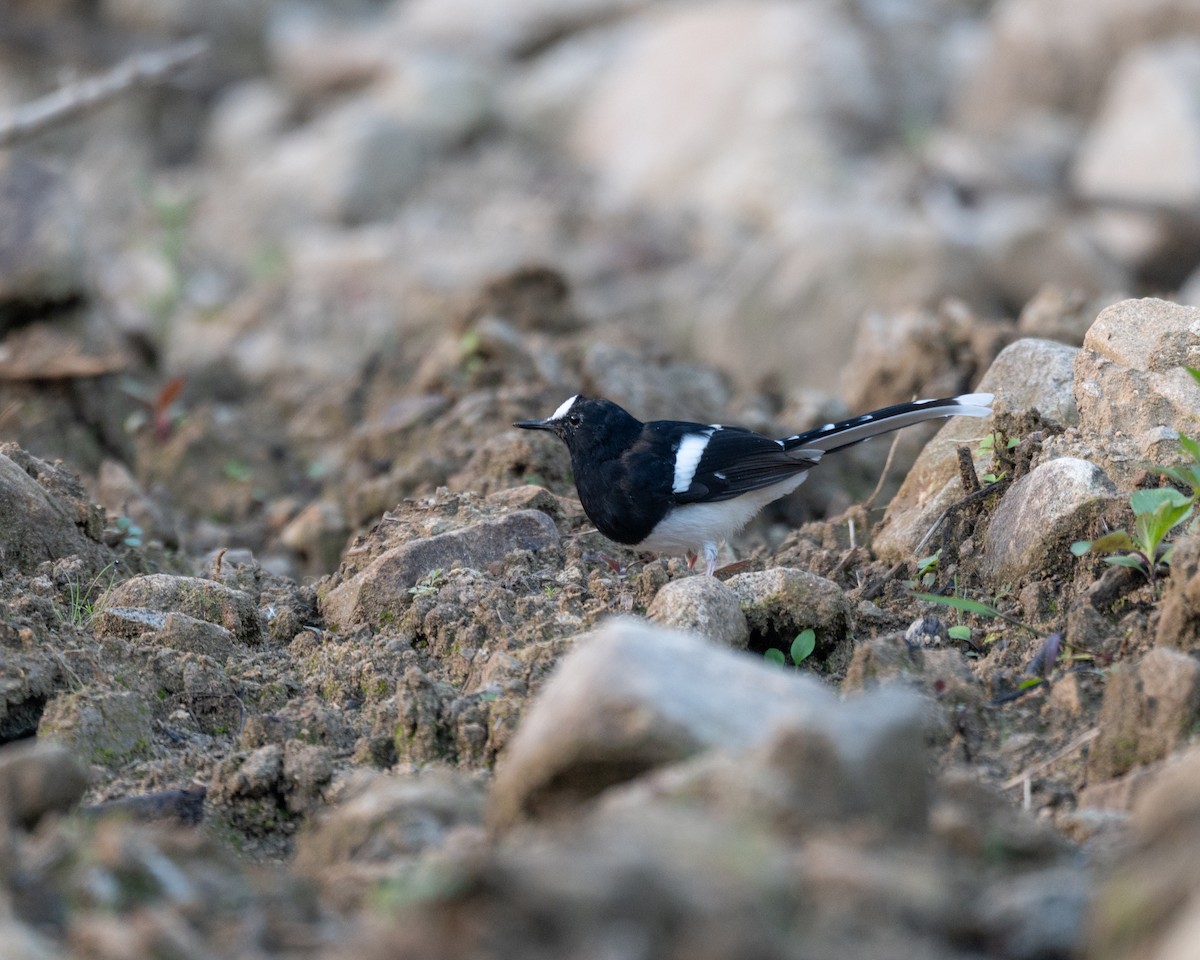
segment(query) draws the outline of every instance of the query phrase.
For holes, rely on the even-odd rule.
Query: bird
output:
[[[714,575],[719,543],[733,536],[766,505],[796,490],[826,455],[890,432],[931,419],[955,416],[988,417],[993,394],[973,393],[958,396],[901,403],[776,440],[742,427],[671,420],[641,421],[613,401],[577,394],[568,398],[547,419],[515,421],[516,428],[551,432],[565,443],[570,455],[577,494],[585,513],[601,534],[614,542],[654,553],[685,553],[690,567],[703,556],[707,575]]]

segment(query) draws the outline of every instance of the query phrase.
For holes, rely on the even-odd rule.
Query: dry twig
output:
[[[52,93],[17,108],[0,118],[0,147],[9,146],[86,112],[131,90],[161,82],[168,76],[202,56],[208,49],[207,41],[200,39],[191,39],[161,50],[133,55],[103,74],[73,82]]]

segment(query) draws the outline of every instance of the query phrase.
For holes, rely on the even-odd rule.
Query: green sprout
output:
[[[816,645],[815,631],[809,628],[800,632],[794,639],[790,647],[789,653],[792,663],[798,666],[814,652]],[[787,658],[782,650],[775,648],[769,648],[764,653],[764,660],[783,666],[787,664]]]
[[[1128,498],[1135,517],[1133,535],[1123,529],[1113,531],[1094,541],[1077,541],[1071,545],[1071,552],[1078,557],[1087,553],[1108,554],[1102,558],[1107,564],[1138,569],[1150,582],[1155,584],[1160,566],[1169,565],[1174,546],[1165,542],[1167,536],[1176,527],[1188,519],[1193,511],[1196,495],[1188,496],[1172,487],[1136,491]]]

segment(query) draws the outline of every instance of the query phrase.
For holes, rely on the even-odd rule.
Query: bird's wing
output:
[[[780,442],[741,428],[723,427],[710,427],[701,432],[688,433],[680,441],[680,451],[684,450],[683,444],[693,443],[699,456],[691,476],[681,476],[679,468],[685,457],[677,456],[676,484],[672,492],[674,502],[681,504],[727,500],[790,478],[813,467],[824,451],[801,449],[785,450]]]

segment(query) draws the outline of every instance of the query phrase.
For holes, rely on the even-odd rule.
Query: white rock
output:
[[[1200,40],[1189,38],[1139,48],[1124,57],[1109,80],[1099,114],[1081,146],[1071,178],[1080,194],[1092,201],[1144,204],[1153,207],[1190,207],[1200,203]]]

